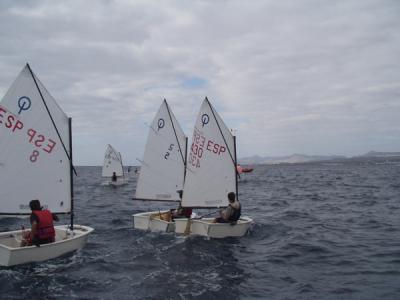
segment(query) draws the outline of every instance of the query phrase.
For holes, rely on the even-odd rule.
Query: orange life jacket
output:
[[[31,213],[35,214],[38,218],[39,222],[37,226],[37,233],[35,237],[40,241],[45,240],[53,240],[54,242],[55,236],[55,231],[53,223],[53,217],[52,213],[48,210],[36,210]]]

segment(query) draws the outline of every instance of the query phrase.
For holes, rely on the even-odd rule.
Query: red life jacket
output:
[[[182,215],[186,217],[186,218],[190,218],[192,214],[192,208],[182,208],[181,216]]]
[[[42,210],[40,211],[36,210],[31,213],[35,214],[38,218],[39,222],[37,226],[37,232],[36,237],[39,241],[46,240],[50,240],[54,241],[55,239],[55,231],[53,223],[53,217],[52,213],[48,210]]]

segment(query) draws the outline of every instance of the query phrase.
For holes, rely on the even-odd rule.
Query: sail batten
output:
[[[182,147],[186,144],[186,137],[169,106],[165,98],[150,126],[143,159],[141,160],[142,164],[136,190],[135,198],[144,200],[175,201],[180,201],[177,191],[183,189],[186,155],[186,148]]]
[[[185,207],[222,207],[228,205],[227,193],[236,191],[235,141],[232,134],[221,118],[211,105],[207,98],[203,102],[198,115],[194,129],[191,147],[188,159],[187,167],[189,171],[186,174],[182,205]]]

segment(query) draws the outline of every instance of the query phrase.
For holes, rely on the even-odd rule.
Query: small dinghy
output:
[[[238,195],[236,147],[235,138],[210,103],[207,98],[203,102],[198,115],[194,130],[191,149],[188,161],[182,202],[182,206],[186,207],[201,208],[219,208],[229,206],[227,195],[230,192],[236,192],[236,197]],[[242,216],[236,224],[222,223],[213,223],[214,218],[175,219],[175,232],[182,234],[199,235],[214,238],[221,238],[233,236],[243,236],[248,230],[252,222],[251,218]]]
[[[254,169],[255,168],[247,167],[243,167],[239,165],[238,164],[237,169],[238,173],[240,174],[245,173],[249,173],[253,171]]]
[[[120,153],[115,150],[109,143],[106,147],[102,171],[102,176],[106,180],[101,184],[104,185],[119,186],[124,185],[128,183],[125,177],[122,161],[122,157]]]
[[[178,191],[183,189],[186,167],[187,138],[179,125],[166,100],[164,99],[150,127],[144,155],[141,166],[134,200],[170,202],[175,202],[179,203],[181,200],[179,196]],[[134,228],[146,230],[168,232],[174,231],[175,225],[171,218],[170,211],[152,211],[133,214]]]
[[[73,224],[73,179],[71,118],[67,117],[27,64],[17,78],[0,103],[0,214],[5,215],[29,216],[31,212],[29,202],[33,199],[40,199],[41,204],[52,212],[62,214],[71,213],[71,223],[64,226],[55,226],[56,235],[55,242],[38,246],[20,247],[24,230],[17,230],[0,233],[0,265],[9,266],[32,262],[44,261],[82,248],[93,228]]]
[[[58,257],[67,253],[83,248],[86,242],[89,233],[93,231],[93,228],[80,225],[74,225],[72,231],[69,225],[65,226],[55,226],[56,235],[55,242],[38,246],[32,246],[20,247],[22,240],[22,230],[13,231],[0,233],[0,266],[10,266],[33,262],[39,262]]]

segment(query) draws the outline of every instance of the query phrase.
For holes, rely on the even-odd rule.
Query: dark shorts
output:
[[[219,218],[216,218],[216,222],[219,223],[230,223],[226,221],[221,217],[217,217]]]
[[[32,242],[33,245],[38,245],[39,243],[39,245],[52,243],[56,240],[52,239],[46,239],[44,240],[34,239]]]

